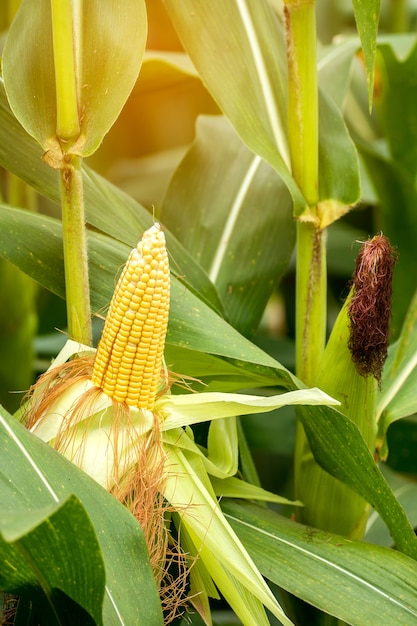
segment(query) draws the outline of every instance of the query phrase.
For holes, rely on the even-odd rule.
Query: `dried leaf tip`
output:
[[[391,317],[392,281],[393,269],[397,259],[396,251],[385,236],[380,234],[363,243],[357,258],[353,279],[353,293],[349,304],[348,311],[350,322],[350,336],[348,346],[354,363],[359,373],[365,377],[372,375],[380,384],[384,365],[387,355],[389,336],[389,328]]]
[[[164,235],[159,224],[156,223],[144,233],[142,239],[132,251],[116,287],[106,319],[101,339],[97,350],[92,377],[92,383],[116,401],[140,408],[152,410],[161,376],[161,371],[168,320],[170,287],[169,264]]]

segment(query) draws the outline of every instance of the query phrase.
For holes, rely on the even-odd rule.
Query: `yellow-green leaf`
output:
[[[118,116],[137,78],[144,52],[147,30],[145,0],[125,0],[122,10],[117,0],[90,0],[86,2],[75,0],[72,4],[73,50],[78,110],[79,136],[71,138],[70,145],[62,144],[63,152],[71,151],[85,157],[94,152]],[[50,0],[24,0],[8,33],[3,56],[3,73],[7,94],[12,110],[26,131],[40,143],[45,151],[60,145],[57,139],[57,104],[51,6]],[[65,71],[65,60],[61,60]]]

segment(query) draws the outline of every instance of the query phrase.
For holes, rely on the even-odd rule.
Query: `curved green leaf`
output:
[[[188,0],[179,3],[174,0],[164,0],[173,23],[202,80],[239,135],[248,147],[274,167],[290,191],[294,204],[294,215],[302,214],[306,203],[290,173],[287,140],[287,67],[284,31],[282,25],[270,4],[265,0],[252,3],[247,0],[230,0],[226,4],[220,0],[205,3]],[[341,113],[321,95],[319,139],[320,147],[320,202],[333,201],[338,204],[347,205],[357,202],[359,195],[359,179],[356,152],[344,125]],[[346,165],[349,176],[346,180]]]
[[[152,218],[147,210],[122,191],[85,166],[83,170],[84,193],[87,219],[87,223],[134,248],[143,231],[152,226]],[[46,197],[59,204],[60,199],[58,174],[41,160],[42,151],[37,144],[21,127],[12,113],[7,101],[2,80],[0,78],[0,165],[11,171]],[[170,233],[166,232],[167,245],[174,260],[171,270],[179,276],[184,283],[215,309],[221,312],[222,307],[215,289],[204,271]]]
[[[300,208],[305,207],[305,202],[290,173],[289,166],[290,160],[286,124],[287,111],[286,94],[286,65],[285,38],[281,24],[268,2],[262,1],[255,3],[245,0],[230,0],[226,4],[221,0],[213,0],[209,3],[186,0],[180,3],[173,0],[164,0],[165,5],[185,48],[189,54],[204,83],[245,143],[278,171],[291,193],[296,205]]]
[[[167,190],[161,209],[164,223],[205,270],[216,287],[230,323],[244,335],[251,335],[255,332],[273,288],[284,272],[291,256],[295,240],[295,227],[292,215],[292,200],[282,181],[270,166],[246,148],[223,116],[199,117],[196,140],[177,169]]]
[[[0,508],[2,515],[18,513],[23,519],[28,510],[38,510],[43,507],[59,507],[60,503],[73,493],[80,500],[93,524],[104,560],[106,575],[106,581],[102,621],[110,626],[126,623],[161,626],[163,622],[158,594],[149,561],[142,531],[138,523],[128,511],[94,481],[50,447],[42,442],[0,408],[0,443],[2,451],[0,458],[0,473],[3,478],[0,488]],[[73,559],[70,543],[60,558]],[[83,562],[79,565],[88,569],[88,564]],[[87,589],[78,593],[87,593]],[[73,550],[79,550],[79,545]]]
[[[329,534],[313,528],[300,525],[269,510],[247,503],[243,504],[224,500],[221,505],[225,515],[259,568],[266,577],[291,593],[353,626],[373,626],[381,615],[385,626],[414,623],[417,619],[417,564],[411,559],[395,551]]]
[[[356,425],[340,412],[330,407],[318,407],[301,406],[298,412],[307,435],[310,446],[316,460],[325,470],[348,486],[360,495],[378,511],[388,527],[398,550],[417,560],[417,539],[404,511],[381,473]]]
[[[273,384],[289,388],[297,386],[291,373],[267,354],[246,339],[173,277],[171,284],[171,294],[170,317],[167,341],[182,348],[215,354],[237,360],[252,363],[261,368],[266,375],[265,368],[269,369],[269,377]],[[46,287],[61,297],[64,298],[64,278],[61,223],[55,219],[2,205],[0,209],[0,223],[2,235],[0,239],[0,255],[15,264]],[[113,294],[115,277],[120,269],[125,263],[130,250],[127,246],[100,233],[89,232],[88,241],[90,268],[92,310],[98,312],[104,309],[109,303]]]
[[[89,2],[73,3],[74,56],[77,86],[79,136],[77,140],[77,154],[87,156],[95,151],[118,116],[137,78],[145,47],[147,31],[146,8],[144,0],[125,0],[122,12],[118,1],[110,0],[104,4],[98,0],[89,0]],[[57,136],[57,103],[50,0],[38,0],[35,4],[30,0],[24,0],[10,28],[3,54],[3,73],[9,99],[15,115],[27,131],[47,150],[50,146],[50,140]]]
[[[98,540],[92,523],[80,501],[74,496],[70,496],[64,501],[59,501],[47,507],[28,510],[6,511],[2,508],[0,519],[0,548],[2,563],[5,564],[0,573],[0,587],[3,591],[31,597],[36,604],[36,596],[42,591],[60,623],[67,623],[68,608],[59,592],[63,592],[87,611],[93,619],[90,624],[102,624],[102,607],[105,590],[105,568]],[[27,590],[32,586],[32,593]]]

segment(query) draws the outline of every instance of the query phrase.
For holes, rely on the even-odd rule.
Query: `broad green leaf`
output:
[[[72,2],[72,12],[74,35],[74,58],[76,77],[79,135],[76,139],[76,153],[86,157],[95,151],[118,116],[137,79],[145,46],[147,32],[146,9],[144,0],[126,0],[123,12],[116,0],[110,0],[104,4],[98,0],[89,0],[89,2]],[[38,0],[35,4],[30,0],[24,0],[10,28],[3,54],[3,74],[12,108],[17,118],[28,132],[47,150],[51,148],[51,140],[56,139],[57,125],[56,87],[50,0]]]
[[[224,116],[199,117],[196,140],[177,169],[167,190],[161,209],[164,223],[205,270],[217,289],[229,322],[243,334],[251,336],[257,327],[273,288],[284,272],[291,256],[295,239],[295,228],[292,213],[292,201],[286,187],[273,169],[258,156],[254,155],[240,140]]]
[[[47,597],[56,616],[65,623],[68,608],[59,592],[63,592],[87,611],[92,617],[91,624],[102,624],[102,607],[105,590],[105,570],[100,548],[93,525],[80,501],[75,496],[71,496],[64,501],[59,501],[47,507],[28,510],[2,511],[0,518],[0,549],[4,565],[0,575],[0,585],[2,590],[7,592],[32,596],[32,601],[36,603],[36,597],[40,591]],[[27,589],[32,586],[32,595]]]
[[[374,82],[374,75],[376,52],[379,15],[380,5],[380,0],[352,0],[357,28],[360,38],[364,57],[367,76],[368,88],[368,98],[369,108],[371,111],[373,98]]]
[[[264,373],[264,368],[273,368],[269,375],[276,385],[294,388],[295,379],[288,370],[241,335],[173,277],[171,284],[170,322],[167,342],[181,347],[219,355],[261,366],[260,372]],[[0,255],[17,265],[23,270],[59,296],[64,298],[64,287],[61,230],[60,223],[54,219],[8,207],[2,206],[0,210],[0,221],[2,237],[0,239]],[[116,275],[127,259],[129,248],[123,244],[99,233],[89,232],[88,242],[90,263],[91,295],[92,310],[98,312],[103,310],[109,303],[113,294]]]
[[[152,226],[152,217],[143,207],[126,194],[85,166],[83,172],[84,192],[87,221],[91,225],[132,247],[136,245],[144,230]],[[0,165],[11,171],[42,194],[58,204],[60,203],[59,179],[57,173],[46,165],[41,159],[42,151],[37,144],[24,130],[19,124],[11,111],[6,98],[3,82],[0,78]],[[169,232],[166,232],[167,245],[174,261],[170,270],[180,276],[182,281],[215,309],[221,312],[221,305],[215,289],[206,274],[190,255]]]
[[[104,560],[106,575],[106,581],[103,611],[103,620],[106,625],[119,625],[126,623],[162,626],[162,614],[142,532],[138,523],[128,511],[94,481],[65,459],[49,446],[44,444],[4,411],[0,409],[0,441],[2,452],[0,459],[0,473],[4,477],[0,489],[0,509],[3,514],[18,512],[24,517],[26,511],[56,505],[73,494],[80,500],[93,524]]]
[[[268,3],[264,1],[253,3],[243,0],[230,0],[226,4],[220,0],[213,0],[209,3],[192,0],[185,0],[180,4],[174,0],[165,0],[165,5],[184,46],[207,88],[247,145],[275,168],[282,177],[298,207],[304,207],[305,202],[289,171],[289,152],[286,125],[286,73],[285,38],[281,24]]]
[[[180,4],[174,0],[165,0],[168,12],[184,45],[206,86],[239,135],[249,148],[275,168],[288,188],[294,201],[294,213],[299,216],[305,208],[305,202],[289,171],[289,162],[287,142],[287,87],[285,37],[281,23],[268,2],[263,0],[254,4],[246,0],[230,0],[226,5],[220,0],[205,3],[200,0],[187,0]],[[355,151],[339,113],[321,96],[320,109],[320,200],[338,205],[347,205],[357,202],[359,185]],[[347,163],[337,156],[345,151],[348,159]],[[349,176],[344,185],[346,165]]]
[[[417,568],[415,561],[395,551],[329,534],[313,528],[300,525],[264,508],[247,503],[243,504],[224,500],[221,505],[225,515],[264,575],[280,587],[353,626],[373,626],[380,617],[385,625],[412,624],[417,620],[417,588],[416,584]]]
[[[192,379],[187,381],[191,388],[201,391],[204,386],[204,391],[232,392],[243,389],[277,385],[277,381],[271,376],[271,372],[260,366],[246,364],[243,369],[241,362],[214,356],[210,354],[166,344],[165,353],[165,358],[168,368],[182,375],[192,377]]]
[[[348,486],[361,496],[378,511],[388,527],[398,550],[417,560],[417,539],[404,511],[381,473],[356,425],[345,416],[333,408],[322,406],[312,407],[303,405],[299,410],[299,415],[307,435],[310,446],[316,460],[325,470]]]
[[[34,354],[33,343],[38,323],[38,318],[36,308],[36,284],[17,268],[2,259],[0,263],[0,326],[3,330],[0,345],[0,403],[12,412],[18,408],[21,398],[19,394],[9,392],[25,390],[33,383],[33,358]]]

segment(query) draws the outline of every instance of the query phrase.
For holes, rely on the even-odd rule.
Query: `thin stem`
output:
[[[70,338],[90,346],[92,341],[87,252],[84,210],[82,174],[81,165],[82,161],[80,157],[73,157],[71,163],[60,171],[61,181],[61,196],[64,254],[68,330]]]
[[[297,249],[296,260],[297,264],[296,285],[296,374],[306,385],[314,385],[325,344],[326,324],[326,301],[327,289],[325,232],[320,230],[308,222],[297,222]]]
[[[289,137],[292,171],[293,176],[301,190],[309,206],[313,208],[317,204],[318,198],[318,98],[316,44],[315,0],[287,0],[285,4],[285,12],[287,39],[288,79],[289,94],[288,111]]]
[[[306,214],[300,217],[297,228],[296,342],[296,374],[307,384],[313,384],[319,363],[324,349],[326,324],[326,271],[325,238],[317,218],[318,190],[318,88],[317,76],[315,0],[285,0],[285,13],[287,44],[289,102],[288,111],[289,135],[292,173],[308,204]]]
[[[73,9],[71,0],[51,0],[54,63],[55,69],[57,117],[56,130],[58,138],[65,142],[78,137],[80,133],[75,56],[75,34],[73,20]]]

